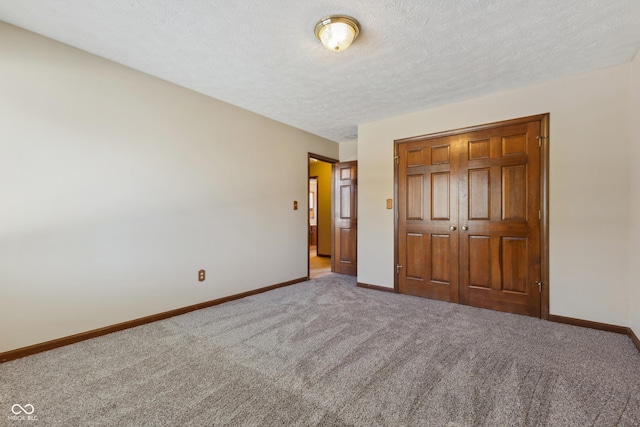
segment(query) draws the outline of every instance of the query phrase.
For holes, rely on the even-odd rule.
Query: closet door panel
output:
[[[541,312],[539,287],[537,283],[541,280],[540,191],[541,158],[538,137],[542,131],[542,119],[527,121],[522,120],[466,132],[452,133],[446,136],[417,138],[397,145],[396,189],[397,201],[397,267],[397,290],[403,293],[539,317]]]
[[[399,149],[398,164],[399,171],[397,212],[398,218],[398,263],[396,267],[398,274],[398,290],[403,293],[441,300],[458,302],[458,236],[455,221],[458,214],[458,158],[456,138],[439,138],[402,145]]]

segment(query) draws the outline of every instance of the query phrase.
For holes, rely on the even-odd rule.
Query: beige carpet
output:
[[[0,365],[0,426],[495,426],[640,426],[640,355],[625,336],[458,305],[358,288],[353,277],[332,275],[47,352]],[[13,421],[8,418],[13,404],[32,405],[38,422]]]

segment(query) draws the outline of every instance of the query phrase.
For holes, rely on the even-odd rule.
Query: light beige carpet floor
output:
[[[640,426],[640,355],[626,336],[552,323],[536,319],[359,288],[352,277],[332,275],[28,357],[0,365],[0,426],[478,426]],[[32,404],[37,422],[9,420],[13,404]]]

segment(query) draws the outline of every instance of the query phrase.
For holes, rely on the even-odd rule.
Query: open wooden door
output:
[[[334,163],[333,168],[333,180],[334,184],[333,199],[333,240],[332,271],[336,273],[357,276],[357,161]]]

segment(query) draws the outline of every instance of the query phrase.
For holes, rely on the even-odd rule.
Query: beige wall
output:
[[[630,109],[631,135],[631,142],[632,154],[630,158],[632,175],[632,191],[630,199],[632,203],[629,238],[630,246],[630,252],[629,256],[630,262],[630,289],[631,295],[629,299],[630,326],[638,337],[640,337],[640,219],[640,99],[640,52],[637,52],[631,66],[631,105]]]
[[[316,162],[310,164],[310,176],[318,176],[318,254],[321,255],[331,256],[331,222],[332,176],[332,164],[324,162]]]
[[[307,152],[337,158],[340,152],[337,144],[6,24],[0,22],[0,201],[0,341],[1,352],[301,277],[307,276],[307,210],[292,210],[294,199],[307,206]],[[196,271],[206,268],[208,280],[199,284]]]
[[[339,144],[339,158],[341,162],[356,161],[358,157],[357,154],[358,141],[350,141],[348,142],[344,142]]]
[[[558,80],[402,116],[361,125],[358,132],[359,196],[358,281],[392,288],[394,281],[394,219],[392,210],[386,210],[384,200],[394,196],[393,148],[396,139],[550,112],[550,247],[550,312],[554,314],[620,325],[628,324],[630,286],[628,277],[629,265],[628,249],[630,180],[629,107],[630,65],[626,64],[592,73]]]

